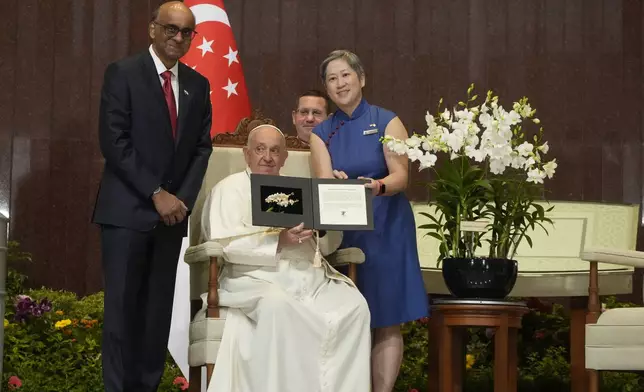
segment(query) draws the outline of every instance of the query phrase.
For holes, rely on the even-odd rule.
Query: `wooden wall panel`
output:
[[[14,81],[17,64],[15,57],[17,37],[17,21],[15,17],[17,13],[18,1],[12,1],[3,5],[3,11],[0,15],[0,51],[3,55],[0,58],[0,109],[0,214],[6,217],[10,216],[11,184],[12,151],[14,127],[13,122],[13,116],[15,105],[15,86]]]
[[[52,245],[58,240],[52,237],[50,222],[56,218],[57,209],[52,202],[52,194],[55,185],[54,181],[63,181],[62,177],[52,180],[51,175],[51,143],[53,108],[55,35],[55,3],[44,0],[29,0],[19,2],[14,16],[18,22],[18,26],[15,53],[16,70],[13,81],[16,94],[14,99],[13,136],[12,200],[11,211],[11,236],[19,239],[34,255],[35,262],[27,270],[37,281],[49,275],[50,264],[48,255],[57,251]]]
[[[558,175],[547,187],[551,199],[641,203],[644,188],[642,150],[644,131],[642,100],[643,5],[637,0],[310,0],[225,0],[225,4],[238,45],[252,105],[276,120],[282,128],[292,134],[291,116],[296,96],[304,90],[322,87],[318,74],[319,63],[333,48],[353,49],[363,60],[367,74],[366,99],[396,112],[411,133],[425,131],[424,112],[433,111],[441,96],[450,104],[463,97],[469,83],[475,83],[480,94],[492,87],[508,101],[528,95],[543,122],[552,152],[559,164]],[[0,208],[6,208],[11,193],[11,235],[33,253],[35,261],[27,270],[34,283],[66,288],[83,293],[99,290],[101,281],[98,229],[89,223],[103,163],[97,144],[97,120],[100,88],[105,67],[109,62],[147,48],[147,20],[161,0],[9,0],[0,19],[0,50],[3,54],[0,64]],[[429,179],[431,172],[418,173],[414,164],[409,195],[413,200],[428,200],[428,191],[416,182]]]

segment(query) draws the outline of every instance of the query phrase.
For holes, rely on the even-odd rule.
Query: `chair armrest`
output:
[[[328,262],[332,265],[355,264],[362,264],[365,260],[365,256],[361,249],[357,248],[346,248],[342,249],[339,249],[335,252],[325,257]]]
[[[189,265],[190,271],[190,299],[195,300],[199,299],[201,294],[208,292],[211,284],[210,279],[213,268],[217,268],[223,261],[223,247],[218,243],[214,241],[209,241],[198,245],[190,247],[186,251],[184,257],[184,262]],[[217,264],[211,264],[211,257],[215,257]]]
[[[637,268],[644,268],[644,252],[609,248],[586,248],[581,254],[581,259],[590,262],[597,262],[621,265],[624,266],[629,266]]]
[[[205,262],[210,262],[210,257],[223,257],[223,246],[215,241],[209,241],[198,245],[187,248],[185,253],[184,260],[187,264],[193,264]]]
[[[320,251],[325,257],[337,251],[340,246],[342,242],[343,236],[343,232],[339,231],[327,231],[325,236],[320,238],[319,247],[320,247]]]

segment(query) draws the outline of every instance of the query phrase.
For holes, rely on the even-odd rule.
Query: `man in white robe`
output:
[[[226,177],[213,188],[207,200],[202,221],[207,238],[220,242],[224,247],[224,263],[219,281],[219,303],[222,317],[226,317],[225,328],[208,392],[368,392],[370,388],[370,314],[365,300],[350,280],[336,271],[323,259],[321,267],[314,267],[315,241],[312,231],[299,226],[278,231],[252,225],[250,173],[278,175],[288,155],[283,134],[275,127],[264,125],[251,131],[244,153],[248,167],[245,171]],[[319,239],[322,255],[335,251],[341,242],[342,233],[328,232]]]

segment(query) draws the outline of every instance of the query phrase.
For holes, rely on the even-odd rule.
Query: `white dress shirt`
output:
[[[179,110],[179,94],[178,71],[178,60],[173,67],[168,70],[172,72],[171,83],[175,99],[175,104],[177,111],[177,117]],[[152,45],[150,45],[149,50],[156,68],[161,85],[163,87],[164,78],[160,75],[168,69],[166,67],[157,55],[153,49]]]

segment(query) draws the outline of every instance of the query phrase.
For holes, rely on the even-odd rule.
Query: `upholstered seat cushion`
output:
[[[219,308],[219,312],[220,318],[206,318],[206,295],[202,295],[203,304],[201,308],[190,324],[189,333],[189,343],[188,360],[189,366],[201,366],[207,363],[215,363],[223,334],[227,309],[222,307]]]
[[[362,264],[365,260],[365,256],[361,249],[357,248],[345,248],[343,249],[339,249],[331,255],[326,256],[327,261],[332,265],[335,266],[345,265],[350,263],[355,264]]]
[[[586,325],[586,368],[598,370],[644,370],[644,308],[621,308],[606,310],[600,317],[597,323]]]

